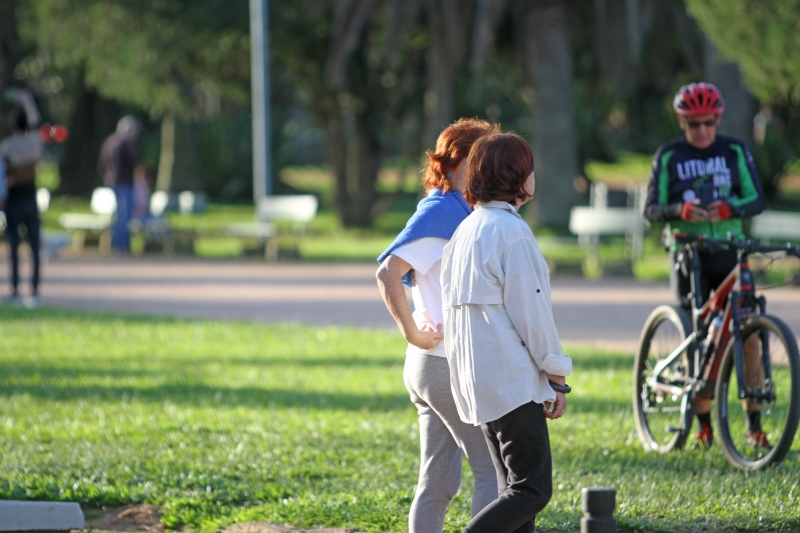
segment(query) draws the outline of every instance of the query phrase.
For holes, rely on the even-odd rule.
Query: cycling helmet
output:
[[[692,116],[712,114],[721,114],[724,109],[724,101],[720,92],[713,84],[701,82],[699,83],[692,83],[681,87],[674,97],[673,103],[673,107],[676,112],[683,116]]]

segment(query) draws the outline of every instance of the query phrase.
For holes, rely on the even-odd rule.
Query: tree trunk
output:
[[[571,208],[579,198],[573,182],[579,173],[578,144],[573,91],[573,72],[569,15],[564,0],[533,0],[528,2],[524,18],[525,50],[529,76],[534,90],[533,119],[533,149],[535,161],[536,188],[535,197],[528,213],[534,223],[560,230],[567,230]]]
[[[121,113],[118,104],[101,96],[94,90],[86,86],[82,67],[78,69],[75,107],[69,128],[70,135],[64,146],[64,151],[59,164],[61,180],[57,193],[65,195],[80,196],[89,196],[94,188],[102,184],[102,176],[98,175],[97,165],[101,147],[106,137],[115,131],[116,123]]]
[[[185,190],[196,191],[200,190],[200,182],[197,171],[197,159],[196,140],[195,130],[196,126],[193,122],[180,119],[175,120],[175,129],[174,150],[175,156],[172,174],[171,187],[176,191],[183,191]]]
[[[377,192],[375,186],[382,159],[382,151],[378,138],[374,115],[368,109],[358,113],[345,112],[338,115],[331,115],[327,121],[326,158],[334,176],[336,188],[334,202],[344,227],[370,227],[376,214],[373,208],[377,199]]]
[[[603,77],[611,82],[620,98],[626,99],[635,87],[636,76],[643,45],[642,0],[595,0],[595,20],[598,58]]]
[[[2,96],[4,90],[15,83],[14,70],[21,58],[17,29],[16,8],[16,0],[0,0],[0,140],[11,133],[7,119],[12,109]]]
[[[173,167],[175,156],[175,117],[173,113],[167,113],[162,117],[161,130],[161,145],[156,185],[156,190],[165,192],[169,192],[171,187]]]
[[[738,66],[735,62],[727,61],[722,57],[710,41],[705,39],[705,53],[706,81],[715,84],[721,92],[725,102],[725,109],[718,132],[741,139],[752,149],[753,145],[753,120],[758,109],[757,101],[746,89]]]
[[[325,153],[326,160],[334,178],[334,205],[343,223],[349,208],[349,202],[347,190],[347,173],[344,124],[341,115],[335,114],[330,114],[326,123]]]
[[[357,227],[369,227],[373,224],[376,214],[374,208],[378,198],[376,187],[378,174],[383,158],[383,148],[380,143],[378,131],[379,127],[378,118],[375,112],[356,115],[356,129],[353,141],[355,149],[353,167],[357,167],[357,173],[351,177],[353,204],[354,209],[347,224]]]
[[[457,0],[432,0],[427,3],[428,9],[430,44],[428,51],[428,89],[425,94],[425,112],[427,117],[429,145],[433,145],[441,131],[452,122],[454,115],[454,89],[457,76],[466,55],[467,41],[461,13]]]

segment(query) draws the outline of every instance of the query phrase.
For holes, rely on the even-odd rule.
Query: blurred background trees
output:
[[[290,165],[324,165],[333,176],[332,206],[345,226],[366,227],[408,191],[379,186],[380,169],[416,170],[441,129],[459,116],[482,116],[526,137],[535,151],[539,194],[547,201],[534,204],[527,214],[535,224],[564,230],[570,207],[585,198],[588,161],[613,162],[628,153],[651,154],[658,144],[680,134],[669,103],[680,84],[706,79],[719,85],[728,103],[722,128],[751,144],[768,194],[776,201],[779,181],[792,172],[800,155],[800,63],[792,54],[799,47],[800,1],[700,0],[270,0],[274,173]],[[158,166],[158,187],[165,190],[202,189],[218,201],[247,201],[251,194],[248,4],[245,0],[0,0],[0,89],[19,84],[32,89],[48,121],[68,124],[73,135],[58,155],[62,194],[87,195],[99,182],[95,167],[100,144],[123,113],[136,113],[146,125],[140,149],[144,160]],[[275,182],[276,192],[291,191],[291,185]]]

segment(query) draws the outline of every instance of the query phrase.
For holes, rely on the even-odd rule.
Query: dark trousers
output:
[[[703,303],[708,300],[711,290],[717,288],[737,265],[738,259],[735,251],[725,250],[711,253],[707,252],[699,252],[700,266],[700,289]],[[690,268],[690,260],[686,252],[670,251],[670,286],[677,303],[687,309],[691,308],[691,303],[688,297],[691,291]]]
[[[552,463],[547,424],[542,405],[531,402],[519,407],[496,420],[482,425],[497,473],[499,497],[475,516],[462,533],[534,533],[535,516],[546,506],[552,495]]]
[[[116,200],[116,219],[113,231],[112,245],[117,251],[125,253],[130,252],[130,235],[128,225],[132,217],[134,204],[132,185],[126,184],[116,184],[114,189]]]
[[[18,251],[21,240],[18,232],[21,225],[26,226],[27,240],[31,248],[33,259],[32,292],[35,296],[38,292],[40,265],[40,220],[37,205],[35,201],[23,201],[9,202],[6,211],[7,226],[6,233],[10,249],[12,294],[18,294],[19,275],[19,258]]]

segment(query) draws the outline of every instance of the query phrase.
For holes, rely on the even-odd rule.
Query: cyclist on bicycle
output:
[[[645,217],[652,222],[668,222],[667,233],[680,232],[727,240],[732,232],[736,240],[744,239],[742,218],[757,215],[764,209],[764,197],[751,154],[741,140],[716,133],[724,107],[722,95],[714,85],[700,82],[683,85],[674,97],[673,106],[685,135],[659,147],[654,159],[646,200]],[[702,300],[706,302],[712,288],[717,288],[738,263],[735,250],[712,252],[700,252]],[[687,309],[692,305],[688,298],[691,288],[687,259],[673,244],[670,253],[670,285],[679,303]],[[696,415],[700,425],[697,441],[700,446],[709,446],[714,442],[710,419],[712,394],[697,395]],[[746,408],[748,413],[748,444],[770,447],[760,423],[760,404],[751,401]],[[745,360],[758,359],[755,350],[745,344]]]

